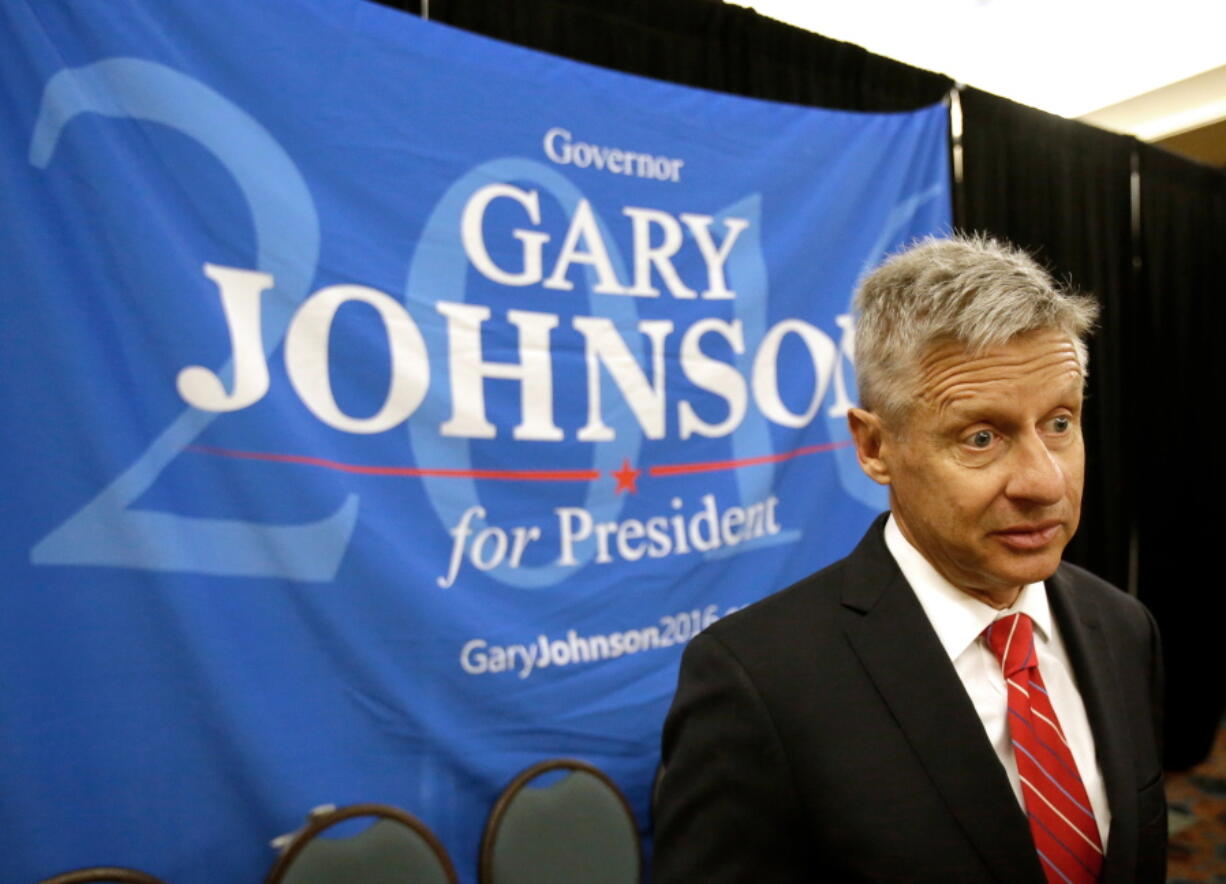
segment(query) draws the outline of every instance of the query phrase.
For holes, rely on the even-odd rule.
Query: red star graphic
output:
[[[632,493],[637,493],[636,481],[641,471],[630,466],[628,459],[624,458],[623,463],[620,469],[610,472],[616,481],[615,493],[619,494],[625,491]]]

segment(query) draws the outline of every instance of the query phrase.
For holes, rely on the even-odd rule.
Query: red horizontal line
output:
[[[353,474],[406,477],[462,478],[509,481],[595,481],[602,475],[599,470],[518,470],[456,469],[380,466],[353,464],[308,456],[232,450],[207,446],[189,446],[187,450],[199,453],[234,458],[315,466]],[[800,456],[847,447],[854,444],[849,440],[802,447],[788,452],[731,460],[653,465],[647,471],[649,476],[658,477],[721,471],[756,465],[781,462]]]
[[[800,456],[847,447],[854,443],[849,440],[802,447],[786,452],[732,460],[657,465],[649,467],[648,474],[653,477],[679,475],[727,470],[755,465],[780,462]]]
[[[600,478],[599,470],[536,470],[442,469],[411,467],[376,466],[352,464],[307,456],[231,450],[205,446],[189,446],[188,450],[200,453],[234,458],[309,465],[356,474],[386,476],[460,478],[518,481],[592,481]]]

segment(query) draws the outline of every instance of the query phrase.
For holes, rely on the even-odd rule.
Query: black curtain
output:
[[[710,0],[541,0],[517,3],[506,0],[429,0],[429,19],[484,35],[593,64],[673,82],[764,99],[851,110],[893,111],[913,109],[939,102],[952,86],[950,79],[872,54],[860,47],[812,34],[739,7]],[[385,5],[419,14],[421,0],[378,0]]]
[[[1139,444],[1140,464],[1130,475],[1138,494],[1140,594],[1163,627],[1168,675],[1168,765],[1179,769],[1195,764],[1208,754],[1226,695],[1226,667],[1221,663],[1220,630],[1213,614],[1221,607],[1218,588],[1223,497],[1226,492],[1226,472],[1211,424],[1223,400],[1223,384],[1226,380],[1226,352],[1217,339],[1226,321],[1221,262],[1226,236],[1226,174],[1143,144],[1139,152],[1144,295],[1141,328],[1132,357],[1136,367],[1129,394],[1132,418],[1127,428]]]

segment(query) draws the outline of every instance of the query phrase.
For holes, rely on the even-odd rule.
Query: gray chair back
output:
[[[603,772],[584,762],[564,758],[535,764],[516,777],[499,798],[487,822],[483,837],[479,876],[480,884],[638,884],[641,879],[641,847],[634,816],[623,794]]]
[[[267,884],[457,884],[458,880],[450,859],[439,841],[426,826],[410,814],[388,805],[359,804],[312,816],[307,826],[293,836],[266,879]],[[328,837],[324,831],[344,821],[359,821],[366,826],[356,834],[345,837]]]

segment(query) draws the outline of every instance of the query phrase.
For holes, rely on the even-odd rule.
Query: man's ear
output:
[[[868,477],[879,484],[890,485],[890,472],[882,455],[887,443],[887,430],[879,414],[858,408],[851,408],[848,413],[849,429],[855,442],[859,464]]]

